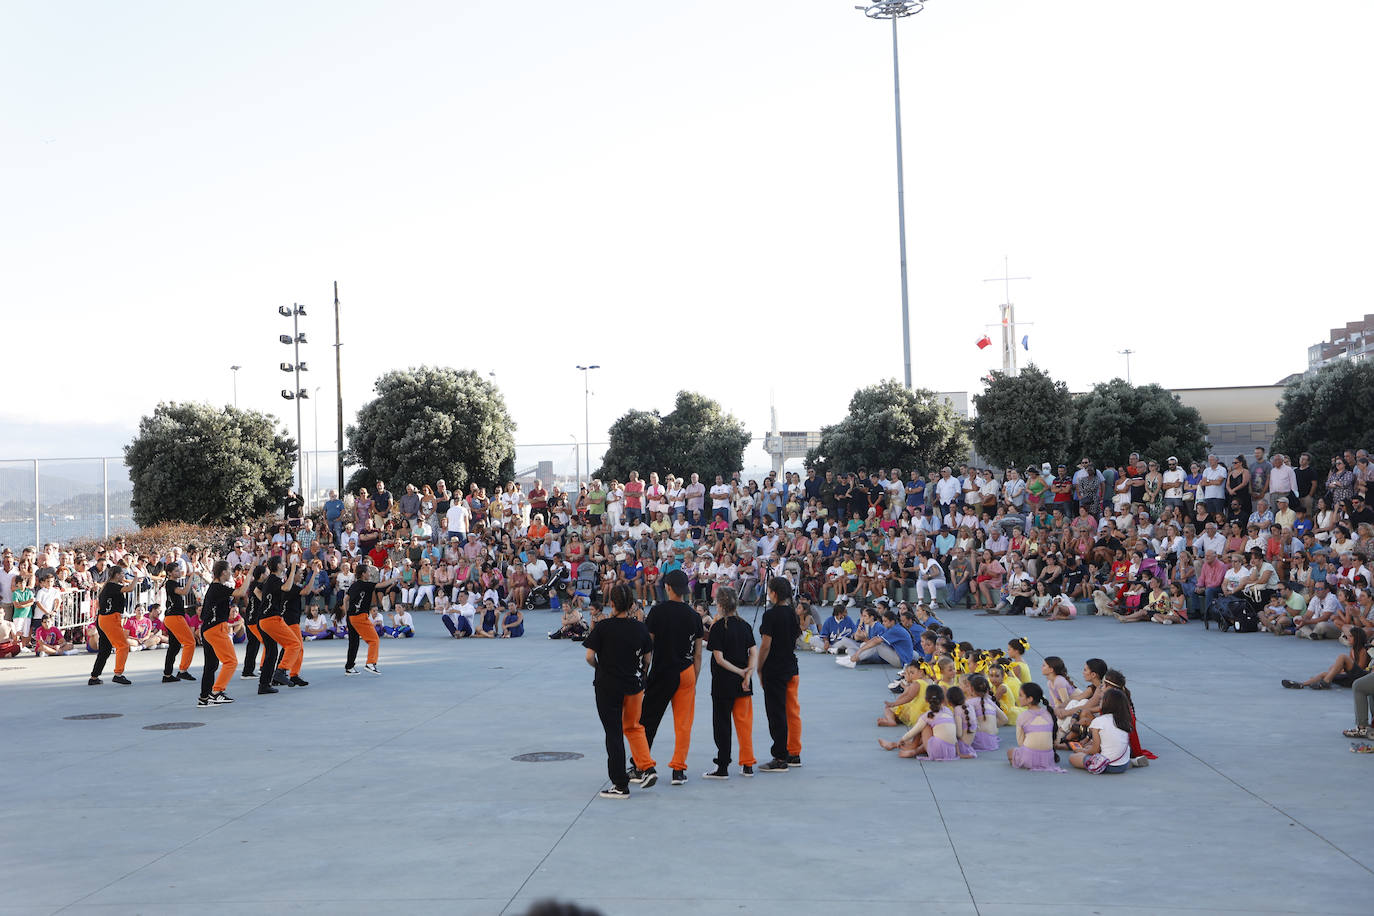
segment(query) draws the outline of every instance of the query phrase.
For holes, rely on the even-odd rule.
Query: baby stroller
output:
[[[583,596],[593,603],[599,599],[599,576],[596,564],[588,560],[584,560],[578,565],[575,583],[575,593]]]
[[[551,607],[551,596],[556,583],[552,580],[536,586],[530,590],[524,601],[523,610],[545,609]]]

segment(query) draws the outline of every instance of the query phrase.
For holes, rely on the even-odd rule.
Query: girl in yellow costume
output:
[[[879,725],[891,727],[902,726],[911,726],[929,709],[926,698],[926,687],[934,684],[946,689],[957,684],[957,674],[954,660],[947,656],[941,656],[933,666],[921,665],[921,675],[907,680],[907,688],[894,700],[885,703],[886,709],[884,716],[877,721]]]
[[[1023,709],[1018,703],[1020,686],[1020,682],[1007,673],[1007,669],[1001,665],[994,664],[987,670],[987,675],[991,689],[990,693],[1011,722],[1015,722]]]
[[[1023,656],[1030,648],[1027,640],[1017,637],[1008,642],[1008,655],[1012,661],[1008,673],[1016,679],[1021,684],[1032,682],[1032,673],[1028,664],[1023,661]]]

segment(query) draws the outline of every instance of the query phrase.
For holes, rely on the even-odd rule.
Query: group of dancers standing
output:
[[[769,607],[764,613],[756,644],[752,626],[738,617],[735,589],[724,585],[715,594],[719,615],[707,633],[700,617],[686,601],[689,591],[688,576],[681,570],[672,570],[662,578],[668,598],[652,607],[642,621],[631,616],[635,593],[624,583],[613,586],[608,594],[613,614],[597,623],[583,642],[587,662],[595,669],[594,686],[597,710],[604,729],[610,786],[599,793],[603,798],[626,799],[632,782],[646,789],[658,783],[658,771],[650,751],[664,714],[672,706],[675,740],[670,765],[672,786],[687,783],[686,763],[694,717],[697,682],[703,662],[703,647],[710,657],[713,733],[716,745],[715,767],[703,774],[703,779],[728,780],[732,761],[731,728],[738,739],[741,774],[753,777],[757,763],[753,747],[753,683],[756,672],[761,686],[771,742],[771,759],[756,769],[779,774],[801,766],[802,727],[798,694],[799,678],[795,647],[800,634],[799,618],[791,605],[792,585],[785,577],[768,580]],[[626,767],[625,741],[629,743],[632,763]]]
[[[200,603],[200,641],[204,658],[198,707],[225,705],[235,701],[225,693],[238,661],[228,625],[232,603],[242,601],[248,636],[241,678],[258,681],[258,695],[278,694],[280,686],[300,688],[310,685],[300,675],[304,654],[300,626],[304,568],[293,561],[288,566],[281,557],[272,557],[236,582],[226,560],[216,562]],[[137,576],[120,561],[111,566],[107,580],[100,589],[97,605],[98,648],[88,685],[100,685],[106,663],[114,654],[114,683],[128,686],[132,683],[124,674],[129,648],[122,626],[127,594],[137,588]],[[168,572],[163,622],[169,632],[162,682],[196,681],[190,670],[197,641],[186,620],[191,583],[188,569],[177,565]],[[357,675],[356,658],[362,641],[369,647],[362,670],[377,676],[380,640],[368,613],[380,575],[365,555],[344,599],[349,638],[344,674]],[[261,667],[257,670],[259,647],[262,651]]]

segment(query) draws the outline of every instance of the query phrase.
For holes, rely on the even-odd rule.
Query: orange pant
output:
[[[290,676],[299,676],[303,657],[303,643],[298,631],[286,624],[282,617],[273,616],[260,619],[259,629],[282,648],[282,656],[278,663],[280,668],[285,668]]]
[[[378,660],[380,641],[374,626],[366,613],[349,616],[349,620],[351,624],[368,646],[366,664],[376,664]]]
[[[739,763],[743,766],[753,766],[756,762],[752,741],[753,725],[753,713],[752,696],[736,697],[731,712],[739,747]],[[796,727],[799,734],[800,728],[798,714],[798,721]],[[798,754],[800,749],[798,742]]]
[[[181,647],[179,670],[184,672],[189,670],[194,657],[196,642],[191,629],[182,615],[169,615],[164,617],[163,622],[167,630],[174,636]]]
[[[799,756],[802,748],[802,722],[798,695],[799,677],[795,676],[788,683],[786,695],[786,714],[788,725],[788,736],[787,749],[790,756]]]
[[[120,614],[111,613],[98,616],[98,626],[101,631],[112,644],[115,658],[114,674],[122,675],[125,669],[125,665],[129,654],[128,635],[122,627],[122,618]]]
[[[673,714],[675,737],[674,749],[669,768],[675,770],[685,770],[691,739],[691,734],[694,718],[696,687],[696,669],[690,666],[679,673],[679,684],[671,699]]]
[[[625,696],[622,709],[622,729],[629,745],[633,762],[638,769],[645,770],[655,766],[645,734],[645,730],[640,721],[644,694],[642,692]]]
[[[204,632],[203,636],[205,643],[211,647],[219,662],[219,667],[213,687],[214,692],[223,692],[227,687],[237,666],[237,657],[227,624],[217,624]]]

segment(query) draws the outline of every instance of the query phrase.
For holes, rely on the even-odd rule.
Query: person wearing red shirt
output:
[[[645,490],[645,485],[640,479],[637,471],[630,471],[629,480],[624,486],[625,502],[624,508],[627,522],[632,525],[637,523],[641,519],[643,512],[643,498]]]
[[[528,493],[528,497],[531,514],[538,513],[543,514],[547,519],[548,492],[543,486],[541,480],[536,479],[532,488]]]

